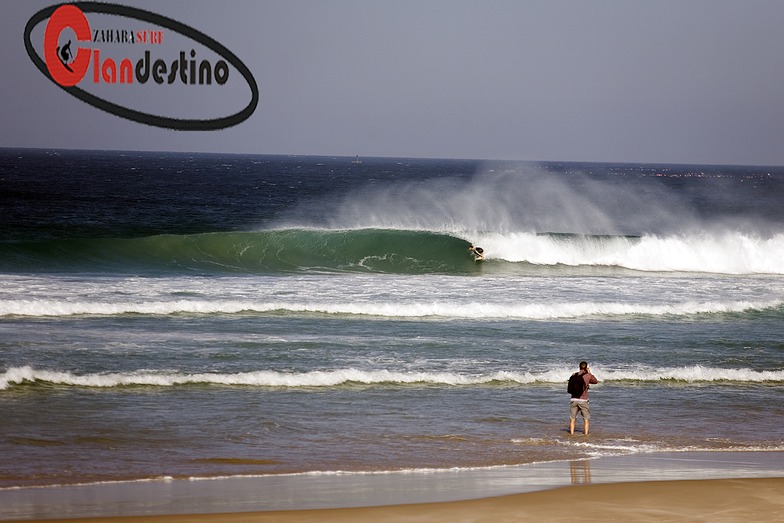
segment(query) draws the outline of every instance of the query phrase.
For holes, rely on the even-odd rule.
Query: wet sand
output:
[[[268,477],[191,481],[141,482],[0,491],[0,520],[35,520],[105,521],[113,523],[195,521],[208,523],[261,522],[442,522],[566,521],[578,509],[582,521],[717,521],[776,521],[784,519],[784,452],[702,452],[638,456],[622,456],[583,461],[540,464],[486,470],[404,474]]]
[[[581,521],[592,522],[632,521],[639,522],[757,522],[781,520],[784,515],[784,478],[761,479],[689,480],[575,486],[530,493],[468,501],[358,508],[302,510],[212,514],[148,516],[63,520],[59,521],[102,521],[116,523],[167,523],[186,521],[212,523],[279,522],[284,523],[329,522],[368,522],[380,523],[407,522],[480,522],[497,523],[516,521],[559,522],[569,520],[578,509]]]

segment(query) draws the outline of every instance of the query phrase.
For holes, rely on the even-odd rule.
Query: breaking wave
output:
[[[565,384],[568,374],[566,367],[535,372],[501,371],[488,374],[469,374],[450,372],[367,370],[352,368],[303,372],[284,372],[271,370],[231,373],[192,373],[160,371],[78,374],[68,371],[46,370],[26,366],[11,368],[0,374],[0,391],[16,386],[38,384],[48,384],[94,388],[106,388],[136,386],[169,387],[197,384],[206,385],[293,388],[319,388],[343,386],[348,384],[371,385],[385,384],[398,386],[415,385],[470,386],[497,384],[542,385]],[[618,370],[595,368],[602,378],[602,383],[631,381],[643,383],[667,381],[695,384],[712,382],[781,384],[784,380],[784,370],[760,371],[747,368],[722,368],[697,366],[668,368],[645,368]]]
[[[93,301],[73,301],[46,299],[13,299],[0,301],[0,316],[71,316],[88,315],[107,316],[131,314],[152,315],[197,314],[230,314],[247,313],[260,314],[275,313],[373,316],[389,318],[495,319],[554,320],[594,317],[663,316],[673,317],[718,314],[749,314],[770,313],[778,315],[783,313],[784,302],[776,301],[754,303],[746,301],[728,302],[690,302],[656,305],[612,302],[540,303],[505,303],[483,302],[467,303],[460,301],[400,301],[388,302],[366,301],[342,302],[294,301],[190,300],[102,303]]]
[[[271,274],[310,271],[390,273],[395,274],[467,274],[480,271],[497,272],[550,270],[567,267],[619,268],[647,272],[700,272],[730,274],[784,274],[784,234],[765,238],[738,232],[660,236],[648,235],[638,237],[519,232],[499,233],[446,232],[422,230],[374,229],[322,229],[291,228],[249,232],[221,232],[186,235],[162,235],[138,238],[62,239],[5,243],[0,251],[0,270],[9,272],[52,271],[247,274]],[[468,252],[469,243],[477,243],[486,250],[486,263],[476,265]]]

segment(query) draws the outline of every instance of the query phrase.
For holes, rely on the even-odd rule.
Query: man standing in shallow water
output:
[[[597,384],[598,380],[590,371],[587,362],[583,361],[579,365],[579,370],[576,375],[582,378],[584,385],[578,396],[574,391],[570,400],[570,423],[569,428],[570,434],[574,434],[575,422],[578,411],[584,419],[584,434],[587,435],[589,431],[590,419],[590,407],[588,397],[589,384]]]

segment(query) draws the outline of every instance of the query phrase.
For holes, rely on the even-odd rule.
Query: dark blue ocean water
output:
[[[150,478],[481,467],[612,454],[689,450],[784,450],[781,397],[784,383],[784,168],[752,167],[534,163],[368,158],[357,164],[346,158],[58,151],[2,150],[0,154],[0,463],[0,487]],[[566,380],[581,359],[588,360],[601,383],[591,389],[592,419],[590,436],[569,436]],[[471,243],[484,247],[487,259],[477,264],[467,250]]]

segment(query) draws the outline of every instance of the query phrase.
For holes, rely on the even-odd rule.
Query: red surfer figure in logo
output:
[[[72,68],[68,64],[73,61],[73,55],[70,49],[71,41],[69,40],[67,44],[62,47],[57,47],[57,54],[62,64],[68,71],[73,72]]]
[[[83,12],[74,5],[62,5],[55,10],[46,26],[44,37],[44,50],[46,65],[49,73],[55,82],[64,87],[74,86],[82,80],[89,66],[92,51],[86,47],[77,47],[75,55],[71,48],[71,41],[61,47],[57,44],[61,33],[64,29],[69,28],[75,33],[77,42],[91,42],[91,33],[89,24]]]

